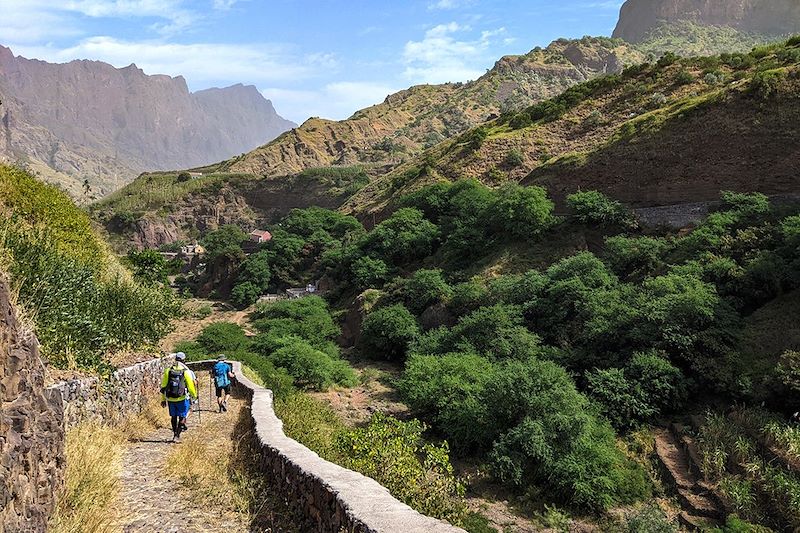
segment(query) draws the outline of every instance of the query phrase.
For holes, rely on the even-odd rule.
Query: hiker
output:
[[[190,372],[185,365],[185,354],[179,352],[175,357],[175,363],[164,371],[161,385],[162,399],[162,407],[169,406],[169,411],[173,433],[173,442],[180,442],[180,435],[185,425],[190,406],[190,401],[197,398],[195,383]]]
[[[231,379],[235,377],[232,369],[232,365],[226,362],[226,358],[224,354],[220,354],[217,358],[217,362],[212,369],[212,376],[215,381],[216,389],[216,395],[218,404],[219,412],[227,412],[227,399],[230,394],[231,388]]]
[[[185,363],[186,355],[184,352],[176,352],[178,353],[169,354],[176,359],[176,363],[188,372],[197,390],[199,387],[199,383],[196,376],[195,372],[188,367]],[[196,399],[190,403],[190,410],[199,410],[199,401],[200,400]],[[187,432],[188,428],[185,421],[181,425],[181,430]]]

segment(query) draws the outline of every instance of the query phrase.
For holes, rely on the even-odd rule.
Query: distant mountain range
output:
[[[99,61],[73,61],[62,65],[15,56],[10,49],[0,46],[0,159],[30,168],[49,181],[59,184],[74,196],[102,196],[128,183],[143,171],[168,168],[187,168],[225,159],[268,142],[295,125],[277,114],[271,103],[253,86],[236,85],[226,88],[190,92],[184,78],[146,74],[134,65],[119,69]],[[82,185],[86,179],[92,190],[87,194]]]

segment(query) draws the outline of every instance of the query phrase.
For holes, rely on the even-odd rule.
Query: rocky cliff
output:
[[[48,517],[55,505],[55,494],[62,485],[64,462],[64,433],[61,422],[63,415],[60,398],[57,392],[48,394],[44,387],[44,369],[39,357],[38,342],[34,334],[19,322],[11,300],[10,291],[5,278],[0,276],[0,531],[12,532],[45,531]]]
[[[627,0],[621,9],[620,19],[612,36],[634,43],[639,43],[646,39],[652,31],[664,24],[690,22],[706,25],[730,27],[743,32],[777,36],[800,32],[800,3],[795,0]]]
[[[254,87],[237,85],[224,89],[213,89],[191,93],[182,77],[147,75],[134,65],[119,69],[99,61],[74,61],[64,64],[53,64],[16,56],[8,48],[0,47],[0,156],[12,161],[20,161],[43,173],[44,177],[59,181],[74,193],[87,177],[98,195],[105,194],[131,180],[142,171],[170,168],[185,168],[203,165],[245,152],[274,138],[295,125],[277,115],[272,105]]]

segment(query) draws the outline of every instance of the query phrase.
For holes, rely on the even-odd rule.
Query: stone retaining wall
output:
[[[232,362],[237,378],[237,389],[251,401],[251,411],[257,449],[261,451],[261,457],[253,457],[254,466],[259,467],[298,513],[308,518],[317,532],[338,533],[342,530],[355,533],[464,533],[464,531],[447,523],[421,514],[391,496],[388,490],[372,479],[322,459],[314,452],[284,435],[282,421],[273,413],[273,392],[255,384],[242,374],[240,362]],[[208,370],[213,363],[208,361],[200,363],[189,363],[196,370]]]
[[[64,445],[64,431],[61,424],[61,402],[58,393],[45,390],[44,368],[39,356],[39,343],[33,332],[19,322],[11,298],[9,288],[4,275],[0,275],[0,532],[10,533],[25,532],[40,532],[45,530],[48,517],[55,507],[56,494],[62,485],[65,464]]]
[[[66,428],[70,428],[82,422],[95,420],[113,423],[140,412],[152,396],[154,391],[158,391],[163,370],[167,363],[161,359],[154,359],[125,368],[119,369],[108,378],[95,377],[65,381],[49,387],[47,391],[56,391],[60,394],[64,412],[63,423]]]

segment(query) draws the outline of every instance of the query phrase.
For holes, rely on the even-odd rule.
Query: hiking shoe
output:
[[[180,435],[176,434],[174,434],[172,441],[174,443],[180,443],[181,441]]]
[[[221,403],[218,407],[218,412],[221,413],[223,412],[223,407]]]
[[[188,429],[186,423],[182,423],[181,426],[181,430],[183,431],[187,431]]]
[[[224,412],[227,412],[227,407],[225,403],[224,402],[221,406],[221,410]]]

